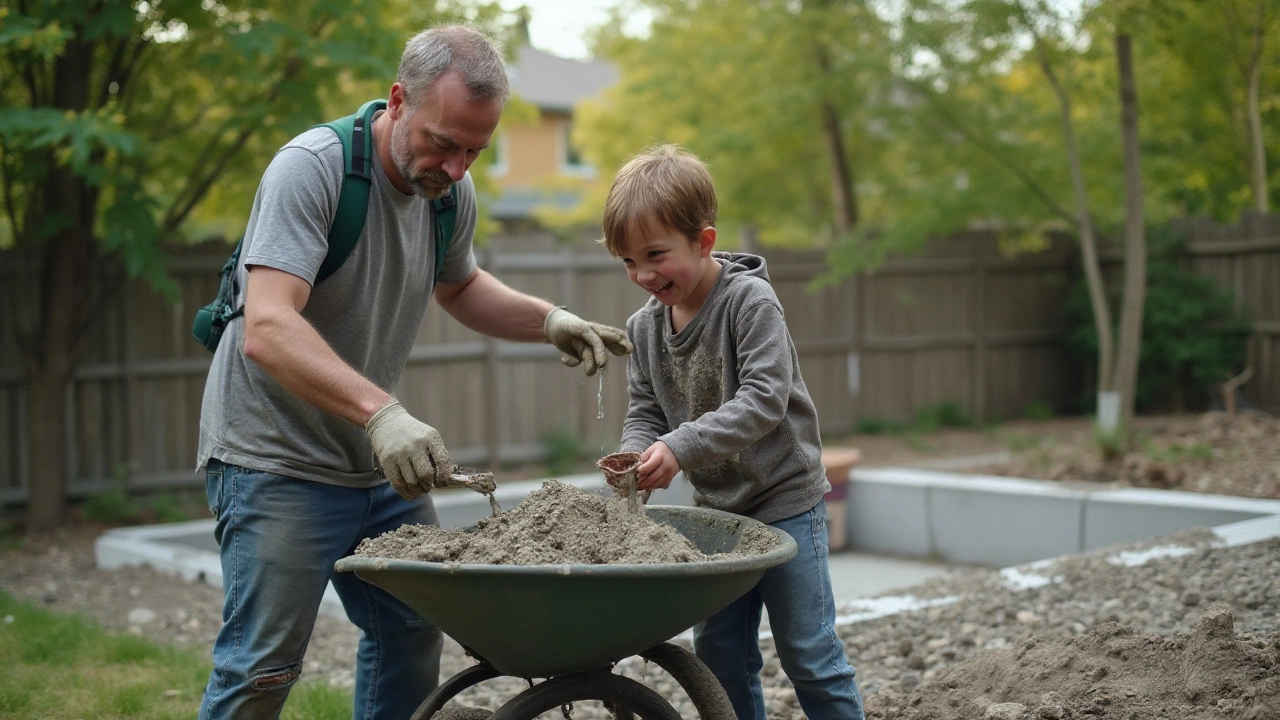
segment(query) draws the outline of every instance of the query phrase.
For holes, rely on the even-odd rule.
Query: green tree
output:
[[[1265,128],[1277,121],[1277,76],[1270,70],[1280,52],[1280,3],[1275,0],[1216,0],[1210,4],[1193,0],[1151,0],[1146,10],[1151,35],[1161,53],[1161,64],[1152,66],[1151,73],[1159,77],[1160,96],[1147,92],[1149,106],[1157,118],[1167,113],[1167,128],[1180,130],[1159,140],[1173,160],[1174,178],[1179,181],[1178,197],[1190,213],[1207,213],[1224,220],[1245,208],[1267,213],[1271,199],[1267,154],[1278,151],[1273,138],[1269,149]]]
[[[161,291],[174,291],[165,262],[165,246],[217,224],[217,213],[196,214],[217,186],[251,187],[281,141],[328,116],[326,108],[351,106],[351,89],[376,81],[381,94],[390,83],[404,38],[431,19],[467,11],[459,4],[447,12],[363,0],[218,1],[15,0],[0,8],[0,178],[5,219],[0,242],[17,271],[5,286],[25,383],[30,488],[27,527],[31,532],[60,524],[64,505],[65,394],[99,312],[127,277],[143,278]],[[241,227],[252,191],[236,196],[222,228]]]
[[[1100,420],[1105,434],[1114,436],[1131,416],[1139,353],[1145,280],[1144,199],[1138,138],[1137,94],[1128,25],[1120,29],[1119,18],[1133,23],[1131,3],[1086,3],[1072,11],[1045,0],[968,0],[960,3],[923,2],[909,16],[902,53],[914,58],[927,51],[910,84],[939,117],[969,143],[981,149],[1038,200],[1039,212],[997,215],[1001,222],[1033,233],[1055,221],[1066,224],[1079,239],[1083,268],[1096,327],[1114,328],[1099,257],[1105,229],[1123,223],[1126,264],[1119,331],[1109,330],[1098,336],[1097,371]],[[1004,123],[982,122],[991,105],[1012,105],[1037,109],[1020,117],[1003,116]],[[1043,113],[1050,105],[1056,109],[1056,132]],[[1039,166],[1037,158],[1056,157],[1056,168]],[[1070,198],[1060,198],[1054,187],[1070,188]],[[1113,54],[1100,40],[1115,37]],[[1109,86],[1115,94],[1105,101],[1099,92]],[[1109,182],[1096,168],[1112,168]],[[1112,198],[1122,195],[1127,201],[1118,207]]]
[[[596,50],[619,66],[622,78],[603,98],[579,109],[579,139],[587,155],[602,172],[610,172],[645,146],[669,141],[686,145],[709,163],[720,195],[722,226],[757,226],[764,241],[787,244],[822,242],[849,231],[879,211],[874,200],[884,142],[878,135],[890,133],[891,124],[883,117],[892,88],[887,25],[865,2],[754,0],[647,0],[643,3],[654,15],[647,39],[636,39],[606,28]],[[585,215],[598,214],[599,196]]]

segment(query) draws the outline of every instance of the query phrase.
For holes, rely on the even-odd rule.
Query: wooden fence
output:
[[[810,282],[825,270],[820,252],[764,252],[826,434],[850,433],[865,419],[906,419],[920,409],[952,402],[972,418],[989,419],[1019,416],[1033,400],[1062,411],[1082,395],[1082,375],[1062,351],[1062,301],[1079,266],[1074,248],[1064,239],[1038,255],[1006,260],[991,234],[971,233],[936,241],[923,255],[890,262],[876,271],[814,293]],[[106,312],[65,401],[72,421],[67,448],[69,494],[78,498],[106,488],[113,479],[124,479],[131,491],[200,487],[194,468],[198,419],[209,354],[188,335],[191,313],[216,293],[217,274],[228,249],[208,244],[181,252],[171,265],[182,290],[176,305],[134,282]],[[439,428],[457,462],[490,467],[545,458],[553,437],[589,455],[615,449],[626,407],[624,363],[612,363],[601,381],[561,367],[556,350],[546,345],[499,342],[467,331],[433,305],[425,318],[397,394],[412,413]],[[1241,308],[1251,311],[1257,335],[1252,347],[1255,376],[1244,389],[1255,405],[1280,408],[1280,220],[1248,217],[1237,227],[1190,223],[1189,265],[1234,291]],[[628,282],[618,262],[589,241],[567,247],[544,233],[522,232],[502,236],[478,254],[481,264],[513,287],[564,305],[592,319],[620,326],[647,296]],[[19,503],[25,498],[27,455],[21,379],[11,347],[0,353],[0,503]]]

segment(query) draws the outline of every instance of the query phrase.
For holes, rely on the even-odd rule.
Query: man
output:
[[[476,266],[471,243],[476,220],[475,192],[467,170],[491,139],[510,91],[500,54],[485,37],[463,26],[426,30],[408,42],[384,111],[373,121],[374,160],[364,234],[338,271],[312,287],[325,253],[343,176],[343,151],[337,135],[324,127],[303,133],[279,151],[262,178],[247,227],[238,275],[245,311],[242,321],[230,324],[215,354],[203,397],[198,465],[204,468],[224,571],[224,624],[213,647],[214,665],[201,707],[201,718],[276,718],[297,676],[326,585],[331,579],[351,620],[363,631],[357,657],[354,718],[404,720],[438,682],[441,633],[393,597],[347,573],[334,575],[333,564],[361,541],[406,524],[438,522],[427,492],[454,469],[438,431],[407,413],[391,394],[402,372],[430,297],[468,328],[507,340],[551,342],[591,376],[613,354],[630,352],[623,330],[588,322],[538,299],[516,292]],[[435,274],[432,200],[452,191],[457,203],[457,228],[438,278]]]

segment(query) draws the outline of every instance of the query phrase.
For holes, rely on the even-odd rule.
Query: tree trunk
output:
[[[25,532],[32,533],[54,529],[61,526],[65,519],[67,426],[65,397],[71,378],[70,373],[51,368],[25,378],[25,405],[28,422],[29,482]]]
[[[1104,410],[1110,405],[1104,400],[1114,394],[1113,338],[1112,321],[1099,261],[1098,249],[1089,211],[1081,160],[1075,138],[1070,97],[1055,73],[1042,39],[1036,35],[1035,44],[1039,65],[1052,87],[1059,101],[1065,148],[1072,182],[1076,224],[1082,248],[1082,261],[1086,279],[1094,323],[1097,330],[1099,352],[1097,370],[1100,427],[1106,435],[1115,431],[1108,419],[1109,414]],[[1035,27],[1027,21],[1028,28]]]
[[[838,234],[844,234],[854,229],[858,221],[858,211],[853,186],[852,172],[847,159],[838,110],[829,102],[825,102],[822,107],[824,135],[825,133],[831,166],[831,177],[835,228]]]
[[[1147,256],[1145,242],[1145,225],[1143,203],[1143,185],[1138,130],[1138,103],[1134,79],[1130,36],[1120,33],[1115,40],[1119,76],[1125,195],[1125,263],[1123,304],[1121,312],[1115,388],[1121,397],[1120,418],[1122,426],[1133,418],[1136,386],[1141,345],[1146,287]]]
[[[1265,30],[1263,12],[1263,0],[1257,0],[1255,6],[1254,31],[1253,44],[1247,71],[1248,88],[1247,105],[1251,150],[1251,182],[1255,208],[1260,213],[1267,213],[1269,209],[1269,201],[1267,185],[1267,167],[1259,100],[1262,65],[1261,60]]]
[[[64,521],[68,425],[66,413],[66,393],[80,359],[91,319],[97,314],[106,266],[94,236],[100,190],[66,166],[58,164],[51,153],[46,162],[52,168],[43,184],[33,217],[26,218],[31,236],[23,238],[19,250],[29,255],[33,271],[18,277],[19,291],[32,300],[36,310],[21,320],[19,345],[25,380],[25,404],[29,426],[28,439],[29,473],[26,530],[33,533],[58,527]],[[94,49],[77,36],[69,40],[54,65],[53,108],[76,114],[87,109]]]

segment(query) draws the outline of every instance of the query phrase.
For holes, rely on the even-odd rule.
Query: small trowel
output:
[[[494,494],[496,490],[496,483],[493,473],[455,465],[448,479],[442,483],[437,483],[436,487],[445,488],[463,487],[485,495],[488,497],[493,516],[501,512]]]

